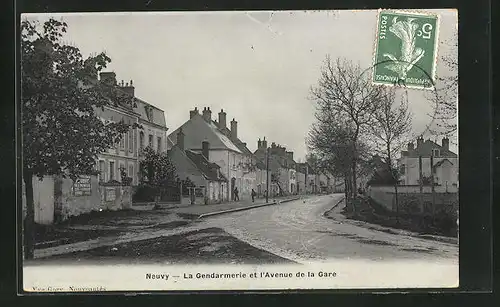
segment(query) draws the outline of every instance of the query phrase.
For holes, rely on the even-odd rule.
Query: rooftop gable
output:
[[[220,172],[220,168],[217,164],[209,162],[202,154],[190,150],[186,150],[185,153],[187,157],[191,160],[208,180],[217,181],[227,181],[224,175]]]
[[[439,149],[440,152],[439,157],[455,158],[459,156],[455,153],[430,140],[426,140],[417,145],[416,148],[403,151],[403,155],[408,157],[417,158],[421,155],[423,158],[430,157],[433,153],[433,149]]]
[[[184,139],[185,149],[195,149],[200,150],[203,141],[208,141],[210,145],[210,149],[228,150],[239,153],[243,153],[241,151],[227,136],[220,132],[218,128],[213,123],[209,123],[203,119],[201,115],[197,114],[182,125],[170,134],[168,136],[173,143],[177,144],[177,135],[181,127],[185,136]]]

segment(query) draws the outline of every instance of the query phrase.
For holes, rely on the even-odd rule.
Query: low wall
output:
[[[420,193],[420,185],[398,185],[398,192],[405,193]],[[454,186],[449,186],[436,185],[433,190],[438,193],[458,193],[458,187]],[[394,186],[384,185],[372,185],[368,187],[368,190],[372,190],[390,192],[394,192]],[[429,185],[425,185],[421,187],[423,193],[431,193],[433,188]]]
[[[73,183],[72,179],[61,179],[61,195],[56,197],[56,208],[60,207],[60,220],[65,220],[72,216],[76,216],[93,211],[130,209],[132,206],[132,186],[110,185],[100,184],[95,176],[89,176],[87,182],[90,182],[90,188],[84,193],[79,192],[77,186],[79,182]],[[58,215],[56,209],[56,216]]]
[[[459,206],[458,192],[431,192],[431,187],[425,187],[422,194],[419,191],[419,186],[398,186],[397,203],[396,207],[396,194],[393,186],[372,186],[367,191],[367,195],[376,202],[387,210],[410,214],[421,214],[432,215],[443,211],[447,215],[456,219]]]
[[[128,186],[114,185],[101,185],[96,176],[83,176],[75,182],[68,178],[47,176],[41,181],[37,178],[33,177],[33,192],[35,216],[35,222],[41,224],[48,224],[57,223],[65,220],[72,216],[75,216],[93,211],[106,210],[117,210],[131,208],[132,202],[132,187]],[[26,198],[23,184],[22,189],[22,201],[23,219],[26,214]]]

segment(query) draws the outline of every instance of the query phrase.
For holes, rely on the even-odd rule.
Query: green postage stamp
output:
[[[390,85],[396,84],[414,88],[434,89],[438,37],[439,31],[439,21],[438,16],[434,14],[405,12],[386,10],[381,10],[378,16],[375,57],[374,56],[373,82],[377,84],[385,84]]]

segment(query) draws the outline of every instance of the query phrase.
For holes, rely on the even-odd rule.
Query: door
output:
[[[33,177],[33,193],[35,220],[36,223],[48,225],[54,223],[54,179],[51,177],[45,176],[41,182],[37,177]]]
[[[234,191],[236,180],[237,179],[233,177],[232,179],[231,177],[231,193],[230,191],[231,196],[231,200],[234,200],[235,198]]]

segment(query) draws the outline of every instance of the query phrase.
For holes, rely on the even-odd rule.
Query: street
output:
[[[445,260],[450,260],[458,263],[458,245],[451,244],[418,238],[391,234],[353,225],[340,216],[341,206],[334,208],[334,214],[338,214],[338,220],[324,218],[324,213],[330,209],[342,198],[343,194],[334,194],[313,197],[303,200],[294,201],[286,204],[261,208],[219,216],[207,220],[206,225],[212,227],[219,227],[237,238],[254,246],[285,258],[302,263],[310,261],[324,261],[332,258],[339,259],[396,260],[408,259]]]
[[[285,203],[198,219],[175,228],[150,228],[128,233],[118,239],[113,238],[103,239],[84,248],[73,249],[61,246],[65,251],[59,252],[39,252],[46,255],[42,261],[61,260],[77,261],[86,260],[136,263],[152,261],[158,263],[275,263],[292,261],[297,263],[324,262],[331,259],[340,260],[354,259],[379,261],[388,260],[422,260],[436,262],[458,263],[458,245],[430,240],[402,234],[394,234],[376,230],[363,222],[347,220],[341,213],[343,194],[333,194],[331,195],[312,196]],[[79,243],[74,246],[84,246]],[[329,212],[328,218],[324,215]],[[158,214],[159,219],[164,219]]]

